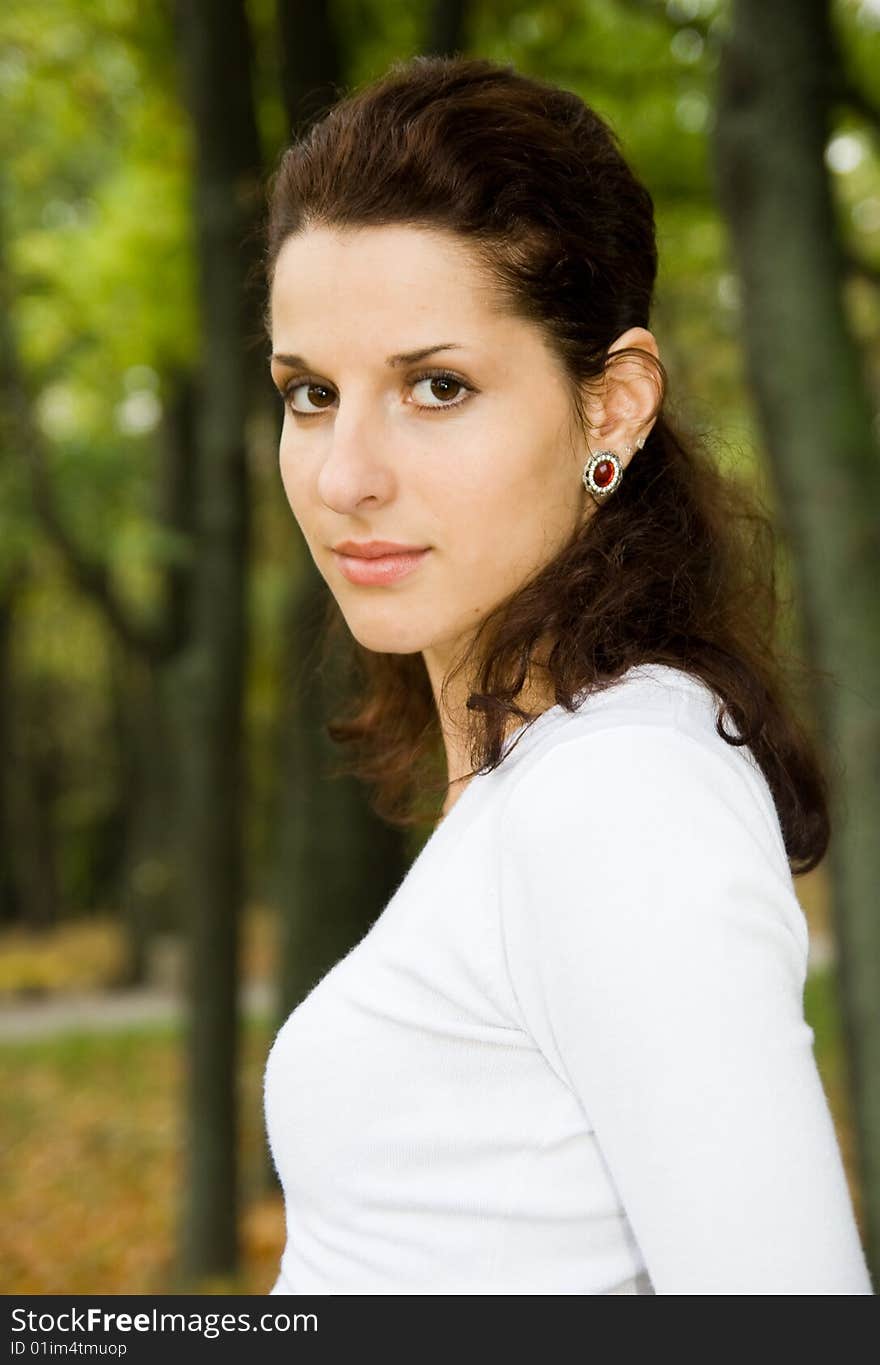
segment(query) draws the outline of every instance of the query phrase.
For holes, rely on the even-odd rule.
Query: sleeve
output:
[[[510,791],[501,820],[501,915],[510,980],[528,1033],[582,1105],[658,1294],[873,1294],[835,1131],[813,1051],[814,1034],[802,1014],[809,938],[780,837],[778,817],[762,775],[739,751],[729,758],[675,725],[626,723],[563,740],[539,755]]]

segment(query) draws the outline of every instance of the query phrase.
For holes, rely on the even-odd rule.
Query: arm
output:
[[[727,756],[672,726],[628,723],[566,739],[539,757],[514,787],[502,818],[502,920],[511,979],[526,1027],[555,1070],[581,1100],[658,1294],[872,1294],[832,1119],[813,1053],[813,1033],[802,1015],[808,932],[778,840],[778,819],[762,777],[743,771],[742,755]]]

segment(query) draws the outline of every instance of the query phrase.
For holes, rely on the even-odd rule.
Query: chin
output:
[[[420,631],[401,621],[368,621],[357,613],[347,614],[343,611],[348,626],[354,639],[364,648],[374,653],[407,655],[421,652],[430,646],[433,636],[428,630]]]

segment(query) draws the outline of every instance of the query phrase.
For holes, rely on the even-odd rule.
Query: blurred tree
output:
[[[87,30],[65,0],[55,0],[47,34],[24,5],[6,11],[1,79],[6,99],[1,143],[7,188],[0,215],[16,259],[5,258],[2,362],[5,424],[4,545],[28,569],[35,588],[18,613],[17,651],[7,650],[9,713],[36,704],[35,655],[44,654],[42,686],[55,705],[41,709],[38,724],[16,724],[17,780],[8,792],[7,808],[17,821],[10,862],[18,869],[17,914],[30,923],[50,917],[30,903],[35,895],[92,907],[105,893],[122,901],[128,951],[121,982],[144,980],[152,934],[173,923],[171,832],[176,826],[160,688],[161,669],[182,642],[188,575],[183,538],[191,521],[188,436],[179,430],[177,394],[189,385],[182,359],[188,335],[185,289],[171,288],[173,323],[157,348],[168,356],[166,407],[153,392],[162,385],[158,371],[131,364],[130,337],[146,360],[145,336],[161,331],[161,314],[144,306],[141,291],[155,290],[157,258],[168,257],[162,232],[177,232],[167,176],[173,180],[174,159],[159,75],[168,56],[160,25],[131,19],[123,6],[108,17],[97,7]],[[110,724],[100,736],[70,723],[86,709],[72,702],[74,660],[81,651],[91,699],[102,689],[102,659],[91,652],[76,607],[61,610],[63,637],[55,654],[33,600],[58,603],[56,564],[99,615],[108,636],[106,682],[127,673],[141,682],[114,695],[120,765],[126,776],[107,799],[97,784],[94,797],[72,789],[71,739],[85,747],[113,738]],[[152,408],[160,408],[155,504],[140,523],[122,509],[121,484],[127,482],[136,499],[141,490],[136,460],[120,458],[121,432],[149,433]],[[52,744],[53,786],[72,818],[56,818],[56,802],[29,771]],[[123,371],[128,397],[114,410],[113,362]],[[136,51],[145,71],[149,98],[141,98],[130,53]],[[138,318],[138,328],[120,327],[120,301],[126,299]],[[155,591],[146,607],[140,578],[149,559]],[[48,558],[31,530],[34,513],[55,554]],[[157,140],[167,153],[160,171],[146,158]],[[143,235],[141,202],[149,203],[152,238]],[[97,776],[103,772],[93,750],[82,765]],[[30,506],[22,506],[23,473],[30,474]],[[126,156],[124,126],[141,155]],[[87,44],[89,66],[76,63]]]
[[[3,582],[0,598],[0,926],[18,919],[19,907],[12,864],[12,829],[10,817],[10,798],[13,790],[11,756],[12,752],[10,716],[12,701],[11,636],[13,605],[15,597],[15,586],[11,578]]]
[[[852,84],[844,73],[828,0],[804,0],[798,5],[768,5],[759,0],[733,0],[731,30],[722,47],[716,137],[718,194],[728,222],[742,288],[742,326],[749,380],[779,496],[779,515],[792,550],[810,659],[828,675],[816,698],[816,715],[829,754],[843,758],[843,773],[833,773],[834,834],[829,855],[848,1057],[853,1071],[868,1255],[876,1276],[880,1262],[880,919],[876,912],[876,889],[880,876],[880,616],[876,586],[880,573],[880,461],[862,360],[846,310],[843,291],[845,258],[826,162],[835,98]]]
[[[433,0],[428,8],[427,27],[423,50],[425,54],[444,55],[452,55],[464,51],[466,47],[467,22],[470,10],[469,0]]]
[[[252,273],[261,200],[261,156],[252,85],[250,26],[243,0],[178,0],[174,8],[182,96],[191,116],[194,137],[193,204],[201,328],[194,459],[196,495],[188,641],[170,679],[179,788],[181,888],[188,929],[187,1158],[182,1224],[181,1265],[185,1281],[236,1270],[238,1255],[237,1078],[239,918],[244,890],[242,823],[244,783],[243,744],[244,679],[248,650],[246,587],[249,546],[249,491],[246,455],[246,424],[266,377],[251,344],[260,310],[246,284]]]
[[[29,742],[32,731],[16,722],[20,693],[15,674],[13,655],[13,623],[16,604],[29,572],[24,549],[14,536],[20,480],[15,477],[14,458],[17,431],[14,416],[19,402],[18,365],[11,319],[12,279],[6,256],[8,187],[0,171],[0,468],[3,496],[3,529],[10,533],[3,538],[0,559],[0,922],[19,919],[34,927],[52,926],[60,916],[55,842],[49,824],[49,812],[34,796],[42,772],[45,785],[45,758],[41,761]]]

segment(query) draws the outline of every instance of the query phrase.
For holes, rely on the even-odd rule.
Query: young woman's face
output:
[[[272,378],[286,400],[279,462],[284,488],[318,570],[326,580],[354,637],[371,652],[425,653],[427,661],[442,665],[489,612],[557,552],[592,508],[580,475],[589,450],[575,432],[561,368],[533,324],[493,311],[488,282],[463,243],[450,234],[401,225],[338,233],[316,228],[287,241],[279,254],[272,292]],[[395,577],[395,564],[380,560],[372,582],[333,550],[344,540],[393,542],[427,551],[402,563],[410,571]],[[394,359],[418,351],[422,358]]]

